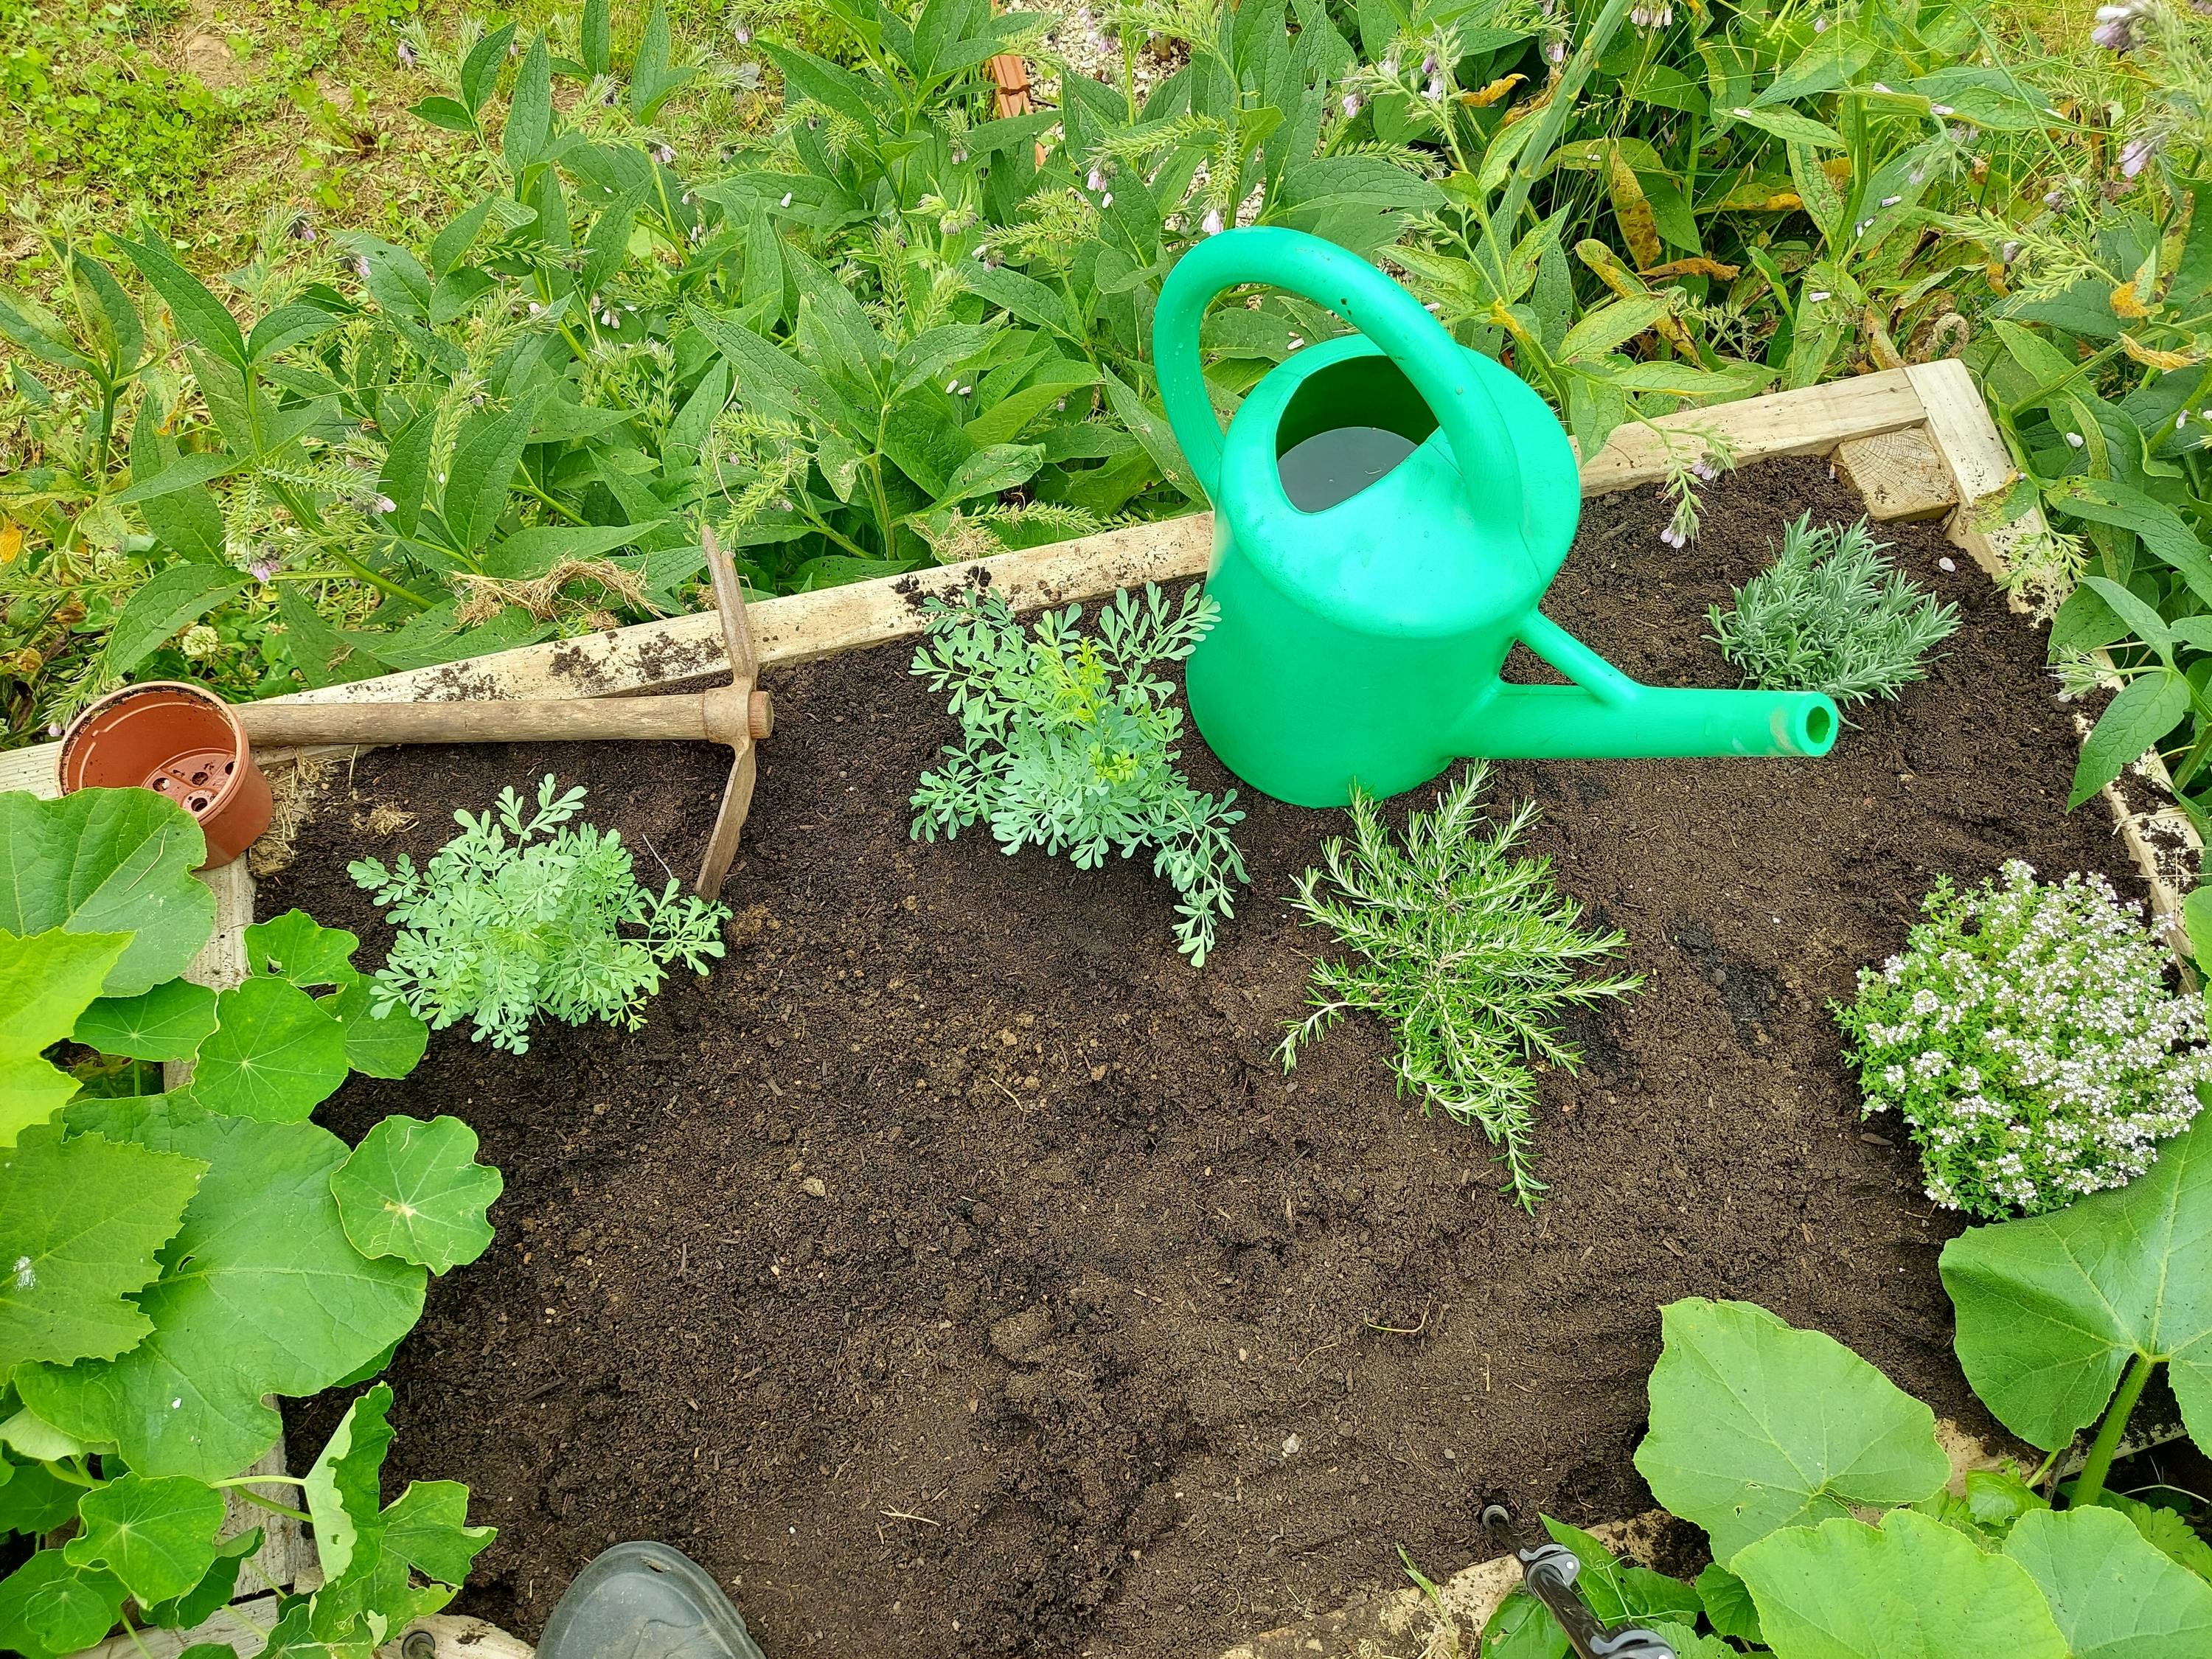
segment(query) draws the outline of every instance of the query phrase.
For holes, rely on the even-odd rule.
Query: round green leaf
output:
[[[72,933],[126,933],[133,937],[101,988],[111,996],[136,995],[181,974],[212,933],[216,908],[213,892],[190,873],[206,856],[204,835],[189,813],[148,789],[88,789],[48,801],[21,793],[0,793],[0,928],[24,936],[58,927]]]
[[[283,978],[303,988],[349,985],[362,977],[349,960],[359,945],[358,938],[349,931],[323,927],[303,911],[295,908],[276,918],[252,924],[245,930],[244,943],[252,973]]]
[[[346,1238],[330,1188],[331,1175],[347,1158],[345,1144],[319,1125],[185,1114],[147,1120],[138,1133],[145,1143],[209,1164],[177,1236],[163,1253],[167,1271],[137,1299],[155,1328],[145,1340],[112,1361],[21,1367],[15,1380],[23,1400],[45,1420],[85,1440],[116,1442],[130,1467],[143,1475],[184,1474],[213,1481],[246,1468],[276,1439],[282,1423],[264,1396],[312,1395],[356,1369],[404,1334],[420,1316],[426,1276],[419,1266],[362,1257]]]
[[[192,1158],[85,1133],[64,1139],[59,1125],[46,1124],[25,1131],[17,1147],[0,1154],[0,1379],[23,1362],[112,1358],[145,1337],[151,1323],[128,1298],[155,1279],[161,1269],[155,1253],[175,1234],[206,1165]]]
[[[1955,1350],[1973,1390],[2008,1429],[2045,1450],[2056,1449],[2100,1416],[2127,1364],[2138,1354],[2169,1363],[2171,1384],[2191,1436],[2201,1445],[2212,1445],[2212,1111],[2164,1146],[2152,1170],[2125,1188],[2094,1194],[2052,1213],[1969,1230],[1944,1247],[1939,1269],[1956,1311]]]
[[[379,1121],[331,1178],[331,1187],[349,1239],[367,1257],[396,1256],[440,1273],[479,1257],[495,1236],[485,1213],[503,1188],[498,1170],[475,1162],[478,1139],[467,1123],[447,1115],[427,1122],[394,1115]]]
[[[104,998],[92,1004],[76,1020],[73,1039],[103,1054],[149,1060],[181,1060],[192,1057],[201,1042],[216,1029],[216,993],[207,987],[181,979],[170,981],[134,998]]]
[[[116,1621],[125,1594],[121,1584],[106,1572],[82,1570],[67,1562],[58,1549],[39,1552],[0,1584],[0,1648],[13,1649],[28,1659],[55,1659],[75,1653],[100,1640]]]
[[[427,1049],[428,1026],[404,1006],[397,1003],[380,1016],[373,1012],[374,989],[371,981],[361,977],[333,996],[323,999],[319,1005],[343,1026],[347,1056],[353,1069],[368,1076],[389,1079],[401,1079],[411,1073]]]
[[[1966,1536],[1920,1514],[1900,1509],[1884,1516],[1879,1529],[1849,1517],[1775,1531],[1740,1552],[1733,1565],[1751,1589],[1765,1640],[1778,1659],[2068,1659],[2068,1648],[2035,1583],[2019,1564],[2002,1555],[1986,1555]]]
[[[1822,1333],[1797,1330],[1755,1304],[1690,1298],[1662,1309],[1662,1353],[1649,1380],[1650,1430],[1635,1454],[1634,1463],[1665,1508],[1708,1530],[1715,1559],[1741,1573],[1733,1559],[1745,1547],[1779,1528],[1807,1526],[1865,1507],[1911,1504],[1929,1497],[1949,1479],[1949,1463],[1936,1438],[1934,1414],[1858,1356]]]
[[[2112,1510],[2093,1506],[2063,1512],[2044,1510],[2027,1514],[2015,1524],[2002,1549],[2005,1555],[2020,1563],[2042,1591],[2072,1659],[2199,1659],[2212,1652],[2212,1586],[2183,1568],[2144,1539],[2133,1522]]]
[[[107,1567],[137,1601],[149,1605],[181,1595],[199,1583],[216,1559],[216,1539],[228,1509],[222,1493],[197,1480],[180,1477],[147,1478],[128,1473],[84,1495],[78,1508],[83,1530],[64,1547],[65,1559],[78,1568]]]
[[[312,998],[287,980],[256,976],[221,994],[217,1003],[218,1029],[201,1046],[191,1085],[192,1097],[211,1112],[282,1123],[303,1120],[343,1083],[349,1072],[343,1028]]]
[[[216,1544],[215,1559],[200,1581],[183,1595],[163,1602],[141,1607],[146,1622],[160,1627],[190,1631],[204,1622],[234,1599],[240,1573],[248,1559],[260,1547],[264,1533],[258,1526]]]
[[[497,1529],[486,1526],[471,1526],[466,1523],[467,1486],[453,1481],[412,1481],[396,1501],[383,1511],[384,1548],[431,1579],[458,1586],[464,1582],[474,1558],[495,1540]]]
[[[82,1488],[59,1480],[40,1465],[0,1459],[0,1468],[8,1477],[0,1483],[0,1534],[9,1533],[41,1534],[55,1528],[74,1515]]]

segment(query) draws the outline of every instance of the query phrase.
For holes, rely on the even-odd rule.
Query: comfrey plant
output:
[[[2100,875],[2070,875],[2057,884],[2040,884],[2025,862],[2005,864],[2000,879],[1963,895],[1945,878],[1926,897],[1905,951],[1877,969],[1862,969],[1856,1000],[1836,1009],[1865,1097],[1865,1115],[1895,1110],[1905,1120],[1922,1153],[1929,1196],[1941,1205],[1991,1219],[2057,1209],[2086,1194],[2127,1184],[2150,1166],[2157,1141],[2181,1132],[2198,1112],[2197,1085],[2212,1078],[2203,1001],[2167,994],[2166,953]]]
[[[915,836],[934,841],[985,818],[1006,853],[1034,843],[1094,869],[1112,848],[1126,857],[1151,848],[1154,870],[1177,890],[1177,947],[1200,966],[1214,945],[1217,923],[1232,915],[1232,884],[1248,878],[1230,830],[1244,817],[1231,792],[1218,799],[1194,791],[1176,765],[1182,717],[1170,684],[1151,672],[1158,665],[1187,658],[1212,625],[1218,607],[1195,587],[1176,605],[1149,583],[1141,600],[1125,590],[1100,611],[1096,635],[1079,635],[1082,607],[1046,612],[1025,635],[1002,597],[987,588],[964,588],[955,599],[927,599],[928,636],[914,658],[912,672],[951,696],[950,709],[963,726],[960,742],[945,746],[946,765],[922,775],[913,798]]]
[[[568,826],[586,798],[581,787],[557,794],[556,778],[545,776],[531,813],[512,787],[501,790],[495,814],[455,813],[463,829],[419,873],[404,854],[391,870],[376,860],[355,860],[348,872],[400,930],[377,980],[378,1010],[402,1003],[439,1030],[468,1017],[473,1038],[518,1054],[527,1050],[529,1024],[541,1012],[574,1025],[599,1018],[635,1030],[644,1024],[643,1006],[660,988],[667,964],[677,959],[704,975],[708,959],[725,954],[720,931],[727,908],[680,892],[673,878],[658,896],[639,885],[618,832]]]
[[[1436,812],[1410,815],[1402,848],[1393,843],[1374,799],[1354,791],[1352,841],[1333,837],[1322,848],[1326,870],[1307,870],[1291,902],[1310,922],[1327,927],[1353,954],[1316,963],[1312,1014],[1292,1024],[1279,1051],[1288,1070],[1301,1049],[1352,1010],[1379,1015],[1394,1033],[1398,1085],[1462,1122],[1479,1125],[1499,1149],[1511,1193],[1527,1208],[1545,1188],[1529,1166],[1536,1085],[1526,1065],[1531,1054],[1571,1071],[1581,1054],[1557,1030],[1559,1012],[1635,990],[1642,979],[1631,972],[1578,978],[1581,965],[1615,952],[1626,942],[1619,931],[1583,932],[1580,907],[1553,887],[1548,860],[1510,855],[1536,811],[1525,802],[1504,825],[1487,834],[1477,805],[1487,769],[1477,763],[1439,798]]]
[[[1747,680],[1765,689],[1817,690],[1846,703],[1895,696],[1899,687],[1923,678],[1926,654],[1960,625],[1958,609],[1922,591],[1886,559],[1863,520],[1846,529],[1813,526],[1809,513],[1788,527],[1779,555],[1770,568],[1735,591],[1733,607],[1709,609],[1711,638]]]

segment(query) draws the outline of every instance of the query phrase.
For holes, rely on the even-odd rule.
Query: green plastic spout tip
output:
[[[1738,757],[1821,757],[1829,751],[1837,738],[1841,721],[1833,700],[1820,693],[1662,689],[1637,686],[1632,696],[1602,698],[1583,687],[1502,684],[1466,714],[1455,732],[1456,753],[1493,759]]]

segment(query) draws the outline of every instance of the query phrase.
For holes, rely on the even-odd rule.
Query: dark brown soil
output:
[[[545,1026],[520,1059],[445,1033],[409,1082],[355,1081],[324,1113],[349,1139],[388,1111],[465,1117],[507,1177],[491,1252],[441,1282],[391,1372],[401,1432],[386,1478],[459,1478],[500,1534],[462,1605],[531,1638],[576,1569],[615,1539],[670,1539],[727,1584],[772,1653],[1200,1656],[1396,1577],[1400,1545],[1432,1570],[1484,1554],[1474,1516],[1495,1496],[1590,1522],[1648,1506],[1632,1464],[1662,1304],[1686,1295],[1749,1298],[1848,1342],[1941,1413],[1986,1429],[1956,1369],[1935,1255],[1955,1224],[1924,1201],[1911,1152],[1864,1129],[1825,1004],[1899,945],[1935,874],[1979,878],[2010,855],[2139,886],[2100,807],[2064,814],[2074,742],[2033,632],[1932,526],[1890,532],[1903,564],[1969,617],[1926,684],[1864,712],[1826,760],[1529,763],[1497,769],[1495,799],[1540,803],[1534,840],[1570,891],[1626,933],[1645,989],[1582,1024],[1586,1070],[1544,1077],[1540,1166],[1552,1194],[1532,1218],[1502,1198],[1480,1134],[1393,1097],[1376,1030],[1343,1027],[1286,1079],[1273,1054],[1322,945],[1281,900],[1341,816],[1249,800],[1249,898],[1202,972],[1174,953],[1168,890],[1135,862],[1088,873],[970,835],[951,845],[910,842],[906,797],[951,726],[896,646],[771,675],[779,715],[730,896],[745,940],[708,980],[679,975],[639,1034]],[[312,847],[261,891],[264,915],[295,904],[362,934],[374,963],[390,937],[343,872],[349,856],[433,852],[462,808],[556,769],[635,849],[644,874],[691,868],[716,805],[726,750],[576,746],[376,752],[327,785]],[[1595,501],[1548,610],[1628,672],[1660,684],[1732,684],[1704,635],[1705,607],[1762,566],[1786,520],[1859,513],[1818,461],[1753,468],[1712,488],[1703,538],[1680,554],[1656,539],[1666,511],[1650,490]],[[311,1458],[338,1404],[325,1397],[291,1413],[295,1467]],[[1194,738],[1186,756],[1202,788],[1230,782]],[[361,827],[380,804],[418,815],[393,834]]]

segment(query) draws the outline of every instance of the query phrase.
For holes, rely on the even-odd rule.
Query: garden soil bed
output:
[[[1888,530],[1903,565],[1968,617],[1926,683],[1862,713],[1826,760],[1517,763],[1495,769],[1493,800],[1540,804],[1531,842],[1595,917],[1624,929],[1644,989],[1579,1024],[1587,1067],[1543,1078],[1539,1169],[1552,1193],[1533,1217],[1503,1199],[1481,1135],[1393,1097],[1380,1032],[1352,1022],[1285,1077],[1273,1053],[1322,943],[1282,901],[1342,817],[1246,798],[1249,892],[1203,971],[1173,952],[1169,891],[1137,862],[1085,873],[1032,853],[1006,858],[981,830],[948,845],[910,841],[906,797],[952,726],[896,645],[769,674],[779,713],[729,897],[739,909],[731,956],[705,981],[678,972],[638,1033],[544,1026],[519,1059],[445,1032],[408,1082],[353,1081],[321,1114],[349,1139],[387,1111],[465,1118],[507,1179],[490,1253],[440,1282],[391,1372],[400,1434],[386,1477],[466,1480],[475,1516],[501,1529],[460,1605],[532,1638],[572,1574],[612,1540],[667,1538],[716,1574],[773,1653],[1200,1656],[1395,1579],[1398,1546],[1439,1572],[1483,1553],[1477,1509],[1498,1497],[1588,1523],[1649,1506],[1632,1466],[1662,1304],[1686,1295],[1749,1298],[1846,1341],[1943,1414],[1987,1431],[1954,1364],[1936,1254],[1958,1224],[1921,1196],[1915,1159],[1887,1123],[1862,1124],[1826,1003],[1897,947],[1934,877],[1982,878],[2010,856],[2142,889],[2101,805],[2064,813],[2075,741],[2033,631],[1932,526]],[[296,905],[362,934],[374,964],[390,936],[343,871],[362,854],[428,856],[467,809],[550,770],[590,788],[589,817],[621,830],[651,880],[694,866],[717,804],[726,750],[641,745],[383,750],[329,775],[295,863],[262,884],[261,915]],[[1782,460],[1714,485],[1698,543],[1672,551],[1652,489],[1595,500],[1547,610],[1628,672],[1658,684],[1732,684],[1704,635],[1705,607],[1762,566],[1788,520],[1858,515],[1822,461]],[[343,1402],[326,1395],[289,1410],[293,1467],[310,1460]],[[1194,737],[1186,757],[1201,788],[1231,783]]]

